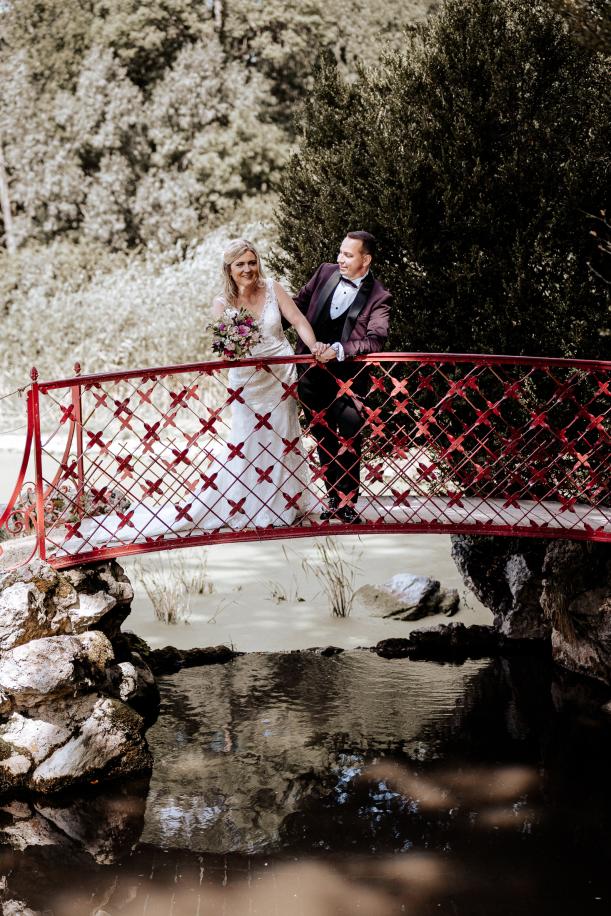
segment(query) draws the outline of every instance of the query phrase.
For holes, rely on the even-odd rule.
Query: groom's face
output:
[[[340,274],[348,279],[352,280],[357,279],[365,274],[369,268],[371,261],[371,256],[364,252],[361,240],[346,237],[341,244],[337,260],[339,266]]]

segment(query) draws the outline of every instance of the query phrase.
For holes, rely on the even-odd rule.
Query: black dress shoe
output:
[[[339,503],[339,497],[335,495],[328,496],[328,508],[320,514],[320,519],[323,521],[328,520],[336,515]]]
[[[352,506],[346,506],[338,509],[336,515],[344,522],[348,524],[355,524],[357,525],[362,523],[362,519],[357,512]]]

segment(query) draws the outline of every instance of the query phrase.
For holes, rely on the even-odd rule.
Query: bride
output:
[[[206,482],[180,504],[140,504],[123,515],[112,514],[92,517],[82,522],[74,535],[61,546],[69,553],[80,552],[89,547],[108,546],[185,532],[190,535],[226,527],[236,530],[248,527],[287,526],[311,507],[309,466],[302,446],[297,401],[286,393],[286,387],[297,381],[296,365],[279,363],[257,371],[253,366],[231,367],[228,374],[228,386],[242,395],[233,401],[229,439],[201,476]],[[293,355],[293,350],[283,331],[282,318],[295,328],[300,338],[316,357],[327,347],[317,342],[312,327],[280,284],[264,277],[259,254],[254,244],[244,239],[230,241],[223,255],[223,293],[213,301],[212,316],[219,320],[228,309],[244,308],[256,319],[261,337],[249,355],[268,358]]]

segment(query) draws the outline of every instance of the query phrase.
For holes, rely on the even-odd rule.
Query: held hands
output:
[[[319,362],[326,363],[336,358],[336,351],[326,343],[316,341],[311,349],[312,354]]]

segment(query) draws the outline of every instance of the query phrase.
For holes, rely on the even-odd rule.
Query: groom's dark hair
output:
[[[376,238],[369,232],[362,230],[348,232],[346,237],[359,240],[361,241],[362,247],[365,254],[369,254],[373,258],[375,255],[377,244]]]
[[[349,232],[346,237],[350,239],[358,239],[363,247],[364,254],[370,254],[372,259],[376,252],[377,241],[375,235],[372,235],[371,232],[367,232],[363,229],[359,229],[355,232]]]

